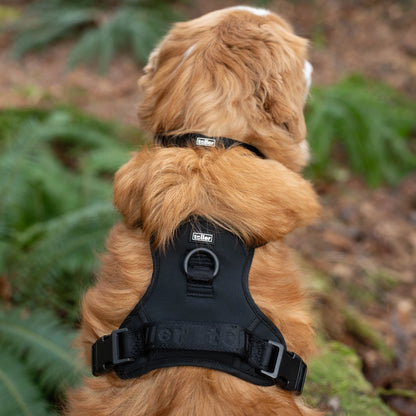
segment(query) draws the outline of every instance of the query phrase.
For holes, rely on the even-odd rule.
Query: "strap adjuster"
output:
[[[303,361],[297,354],[287,351],[285,347],[282,344],[269,340],[268,343],[277,348],[277,354],[269,353],[275,361],[272,371],[261,370],[261,373],[271,378],[278,383],[281,388],[285,390],[295,391],[297,395],[302,393],[302,392],[306,376],[307,368],[306,364]]]
[[[133,358],[120,358],[120,341],[119,334],[128,331],[128,328],[120,328],[115,330],[109,335],[104,335],[96,341],[92,347],[92,370],[94,377],[111,371],[115,365],[133,361]]]
[[[285,347],[281,344],[280,343],[269,340],[268,343],[273,346],[277,347],[278,350],[275,363],[273,371],[270,372],[265,370],[261,370],[261,373],[275,380],[276,380],[279,374],[280,367],[284,351],[285,351]]]

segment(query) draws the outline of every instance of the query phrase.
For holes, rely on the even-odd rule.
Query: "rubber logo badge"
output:
[[[212,138],[198,137],[196,139],[196,145],[198,146],[211,147],[215,147],[216,145],[216,139]]]
[[[214,241],[214,235],[212,234],[203,233],[199,232],[193,232],[191,236],[191,241],[195,242],[208,243],[213,243]]]

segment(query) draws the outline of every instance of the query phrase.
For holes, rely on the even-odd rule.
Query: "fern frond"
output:
[[[113,146],[113,147],[102,148],[92,151],[82,159],[82,171],[86,173],[88,172],[88,175],[92,175],[108,173],[113,173],[128,161],[129,154],[126,151],[126,149],[121,147],[117,148]]]
[[[415,104],[405,99],[395,92],[382,84],[368,81],[354,75],[335,86],[315,88],[306,112],[309,140],[311,145],[313,158],[310,170],[316,175],[330,177],[334,165],[335,148],[342,149],[347,157],[351,170],[364,178],[370,186],[376,186],[383,182],[393,184],[416,167],[416,156],[411,149],[409,138],[416,125],[415,117],[416,109]]]
[[[79,7],[76,8],[62,2],[48,2],[46,1],[28,8],[27,11],[18,22],[13,25],[19,34],[11,49],[12,57],[19,58],[27,52],[31,50],[41,49],[48,44],[71,34],[72,36],[75,29],[84,25],[94,23],[94,10],[89,8]]]
[[[13,355],[3,351],[0,357],[0,416],[48,416],[53,414],[49,409],[49,405],[43,397],[42,393],[38,387],[27,372],[27,368]]]
[[[0,203],[0,238],[10,233],[10,228],[17,225],[19,221],[19,211],[18,207],[27,202],[23,202],[28,190],[28,186],[26,177],[27,169],[27,163],[32,157],[33,151],[36,147],[40,148],[43,145],[36,134],[39,126],[37,122],[31,120],[24,124],[16,136],[14,140],[7,144],[2,152],[0,160],[0,193],[2,196]]]
[[[127,52],[139,63],[144,63],[150,51],[156,44],[158,40],[167,30],[170,24],[181,19],[180,13],[175,12],[171,5],[164,1],[134,1],[120,0],[119,2],[77,1],[70,2],[62,0],[45,0],[34,3],[14,26],[17,36],[12,47],[12,54],[18,58],[28,51],[39,49],[62,38],[84,32],[72,51],[68,63],[70,68],[81,62],[90,63],[96,63],[100,72],[106,71],[111,61],[116,53]]]
[[[0,201],[0,237],[10,234],[11,229],[20,230],[37,221],[42,221],[72,210],[91,202],[111,198],[111,184],[99,177],[99,173],[105,171],[112,174],[116,169],[115,163],[110,164],[114,169],[110,171],[109,153],[117,154],[116,163],[127,160],[128,148],[122,141],[115,140],[116,129],[103,123],[101,125],[77,118],[65,111],[54,111],[41,122],[37,120],[24,121],[15,136],[0,143],[0,193],[3,197]],[[80,177],[75,171],[66,168],[53,152],[51,147],[52,143],[64,144],[74,151],[67,155],[74,160],[79,160],[84,167]],[[87,162],[90,157],[94,159],[95,166],[101,163],[101,172],[96,169],[88,169]],[[106,154],[106,161],[100,162],[100,158]],[[61,187],[64,182],[65,190]],[[122,158],[123,151],[126,156]]]
[[[12,282],[14,289],[14,298],[32,307],[39,306],[46,308],[69,313],[68,319],[75,319],[78,311],[78,303],[82,292],[89,284],[94,270],[98,264],[98,260],[94,253],[103,250],[105,237],[109,229],[113,225],[117,218],[115,211],[110,202],[93,204],[42,223],[37,223],[15,237],[23,247],[35,240],[31,245],[31,249],[18,253],[20,260],[13,269],[16,274]]]
[[[112,146],[116,145],[114,138],[116,134],[116,127],[110,123],[102,123],[95,122],[91,119],[85,119],[65,110],[55,110],[46,117],[42,124],[42,128],[40,135],[43,140],[48,141],[59,138],[63,142],[70,142],[78,145],[86,149],[107,146]]]
[[[43,238],[38,240],[38,242],[33,246],[32,251],[28,256],[32,271],[32,275],[45,275],[57,264],[59,259],[68,255],[76,248],[83,254],[86,249],[89,257],[93,247],[97,248],[97,242],[92,237],[97,234],[101,244],[98,245],[99,248],[103,242],[103,237],[107,232],[109,227],[114,223],[117,218],[116,212],[110,202],[102,202],[87,206],[42,223],[37,223],[23,232],[18,237],[20,242],[24,245],[26,241],[36,235],[42,234]],[[36,266],[42,265],[39,270]],[[33,268],[36,270],[33,274]]]
[[[0,310],[0,343],[2,350],[13,351],[13,354],[20,357],[31,372],[38,374],[38,384],[47,391],[52,392],[67,386],[74,386],[86,372],[75,352],[71,347],[74,337],[74,332],[71,328],[64,326],[50,313],[43,311],[38,311],[26,314],[16,308],[6,312]]]
[[[110,177],[119,166],[127,160],[129,147],[119,138],[120,130],[114,124],[102,122],[68,110],[58,110],[36,115],[31,119],[25,121],[29,113],[11,113],[11,122],[0,113],[0,165],[0,272],[8,276],[13,286],[13,300],[30,306],[51,309],[70,320],[76,321],[80,293],[89,283],[97,262],[93,251],[101,251],[106,233],[117,218],[111,205],[112,193]],[[6,137],[2,135],[2,125],[7,133]]]
[[[57,215],[63,207],[69,210],[74,209],[79,203],[79,182],[72,173],[65,169],[53,155],[47,143],[54,137],[47,134],[48,126],[33,120],[30,120],[22,125],[15,138],[4,146],[0,159],[0,193],[3,197],[0,201],[0,237],[10,235],[11,230],[23,229],[34,220],[44,220],[49,216]],[[62,192],[62,183],[66,184],[68,192]]]
[[[68,62],[70,69],[81,62],[91,63],[97,61],[98,71],[102,73],[107,70],[111,60],[116,52],[132,52],[132,55],[138,64],[146,62],[148,54],[154,48],[158,41],[168,29],[172,22],[179,19],[179,15],[173,12],[171,8],[162,2],[152,3],[152,8],[145,4],[129,5],[119,8],[110,19],[105,22],[99,27],[93,30],[87,31],[71,52]]]

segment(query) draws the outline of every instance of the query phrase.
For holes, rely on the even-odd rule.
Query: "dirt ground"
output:
[[[416,416],[416,398],[406,398],[409,392],[415,392],[416,378],[416,171],[394,188],[382,187],[374,191],[370,190],[356,177],[342,183],[317,184],[324,209],[322,217],[316,224],[304,230],[299,230],[290,237],[290,243],[313,270],[312,274],[326,275],[327,294],[316,296],[315,306],[321,313],[323,327],[331,338],[340,340],[354,347],[363,359],[365,376],[377,387],[388,390],[384,398],[399,415]],[[350,72],[359,72],[390,84],[410,97],[416,98],[416,5],[413,0],[391,1],[322,0],[298,1],[270,1],[268,7],[288,18],[299,34],[311,40],[310,59],[314,67],[314,81],[319,84],[331,84]],[[135,109],[138,98],[136,84],[141,71],[127,57],[119,56],[105,76],[99,76],[94,71],[79,67],[68,73],[65,64],[71,46],[71,42],[63,42],[38,54],[29,54],[19,61],[10,61],[7,48],[10,40],[5,34],[0,39],[0,108],[23,106],[46,106],[69,103],[100,117],[114,119],[127,124],[137,125]],[[380,342],[362,332],[362,328],[354,328],[339,308],[341,303],[365,317],[365,322],[379,334]],[[199,0],[186,7],[186,13],[191,17],[225,6],[236,5],[235,1],[207,1]],[[386,349],[393,352],[393,358],[386,353]]]

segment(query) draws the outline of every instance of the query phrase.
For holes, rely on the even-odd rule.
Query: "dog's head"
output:
[[[277,160],[293,170],[298,170],[307,163],[309,155],[308,147],[305,141],[306,132],[303,109],[310,83],[312,67],[306,60],[307,41],[295,35],[288,23],[268,10],[239,6],[216,11],[190,21],[176,24],[152,53],[139,83],[142,93],[138,114],[143,127],[154,134],[179,134],[189,132],[196,132],[212,136],[225,136],[254,145],[268,158]]]

